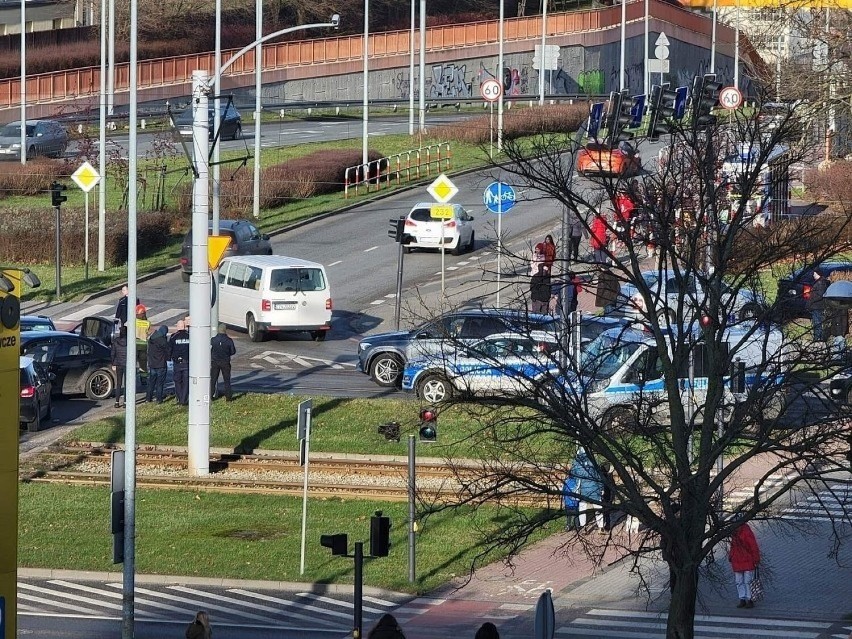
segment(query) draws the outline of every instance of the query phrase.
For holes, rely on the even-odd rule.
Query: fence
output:
[[[367,192],[384,188],[389,188],[392,183],[400,184],[431,175],[433,171],[437,174],[451,168],[451,152],[449,143],[440,143],[396,154],[347,168],[344,177],[344,198],[348,198],[350,194],[357,195],[359,188],[366,188]]]

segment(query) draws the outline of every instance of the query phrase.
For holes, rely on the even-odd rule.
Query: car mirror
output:
[[[267,234],[262,234],[261,237],[262,240],[268,241],[270,240],[270,236]]]

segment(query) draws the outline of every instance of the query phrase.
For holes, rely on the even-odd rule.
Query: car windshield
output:
[[[315,268],[286,268],[274,269],[271,274],[270,281],[270,290],[274,292],[301,292],[320,291],[326,288],[325,278],[321,269]]]
[[[414,209],[410,214],[410,218],[418,222],[440,222],[440,219],[431,217],[431,208],[423,207]]]
[[[583,353],[581,362],[583,373],[595,379],[605,379],[611,377],[636,351],[641,346],[638,342],[623,341],[614,336],[601,334],[587,346]]]
[[[36,331],[55,330],[54,326],[48,318],[44,320],[27,320],[26,322],[22,321],[20,324],[20,331]]]
[[[0,131],[0,137],[20,137],[21,133],[21,128],[20,124],[6,124]],[[33,137],[35,130],[35,125],[27,125],[26,132],[27,137]]]

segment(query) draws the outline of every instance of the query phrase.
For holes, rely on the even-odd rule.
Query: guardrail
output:
[[[403,152],[347,168],[344,175],[344,198],[348,198],[351,192],[356,196],[360,187],[365,187],[367,192],[380,190],[384,187],[389,188],[392,183],[399,184],[431,175],[433,169],[436,174],[451,168],[452,164],[451,152],[449,143],[441,143]]]

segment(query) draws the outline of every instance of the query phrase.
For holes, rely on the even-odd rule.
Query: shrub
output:
[[[24,167],[18,163],[6,162],[0,165],[0,197],[43,194],[48,197],[50,183],[64,173],[62,162],[43,158],[30,159]]]
[[[848,202],[852,202],[852,161],[843,160],[834,162],[825,167],[815,170],[804,171],[803,180],[807,189],[813,192],[817,199],[821,200],[835,209],[845,208]]]

